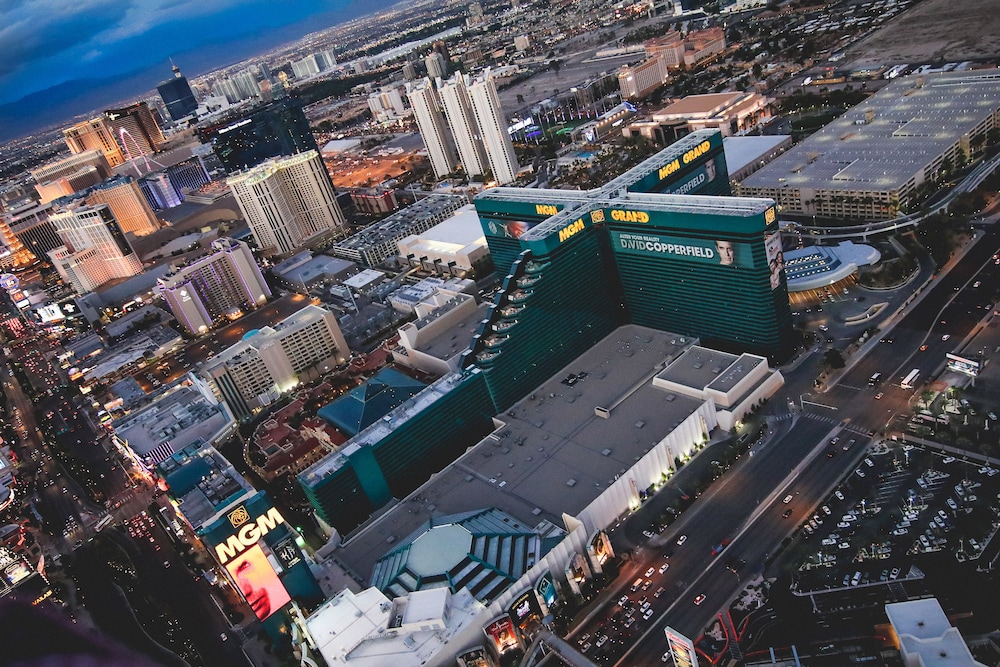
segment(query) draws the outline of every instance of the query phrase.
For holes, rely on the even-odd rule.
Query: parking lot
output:
[[[956,562],[986,568],[989,563],[976,563],[997,550],[984,551],[997,530],[1000,501],[1000,476],[995,468],[960,459],[939,450],[895,442],[875,445],[856,468],[802,527],[795,560],[797,570],[792,588],[797,595],[843,592],[865,587],[884,586],[885,599],[906,598],[906,590],[892,588],[892,584],[922,580],[921,561],[926,555],[939,552],[949,555]],[[831,452],[841,443],[831,443]]]

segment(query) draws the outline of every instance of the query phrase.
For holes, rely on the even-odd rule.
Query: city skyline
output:
[[[70,121],[73,115],[108,107],[150,91],[153,95],[157,84],[171,77],[171,59],[191,78],[300,40],[308,34],[393,5],[393,0],[362,4],[349,0],[309,0],[288,6],[256,1],[251,3],[219,0],[197,3],[167,3],[160,0],[147,0],[124,5],[98,0],[81,3],[31,1],[0,10],[0,50],[6,54],[0,66],[0,142],[28,135],[50,124]]]

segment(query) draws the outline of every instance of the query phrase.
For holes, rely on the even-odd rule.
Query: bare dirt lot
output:
[[[995,57],[1000,55],[1000,0],[924,0],[916,6],[902,13],[877,32],[848,49],[845,60],[855,66],[900,63],[920,64],[938,60],[951,62]]]

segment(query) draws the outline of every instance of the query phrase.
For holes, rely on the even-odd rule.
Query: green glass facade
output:
[[[715,131],[695,132],[600,189],[587,192],[508,188],[487,189],[474,202],[498,271],[509,267],[496,301],[462,360],[463,371],[444,378],[413,398],[404,418],[374,425],[335,454],[299,475],[299,480],[318,516],[343,533],[352,530],[392,497],[402,498],[494,429],[492,415],[502,413],[619,326],[628,322],[701,338],[702,343],[734,352],[749,351],[783,361],[792,349],[792,328],[774,204],[771,200],[728,197],[729,187],[720,133]]]
[[[476,369],[448,377],[449,387],[446,391],[434,385],[410,400],[427,404],[417,408],[411,403],[386,417],[392,421],[381,421],[352,440],[357,446],[348,445],[339,453],[300,474],[298,479],[318,517],[344,535],[362,524],[374,510],[386,504],[394,497],[404,497],[460,455],[468,446],[489,434],[494,428],[492,418],[495,413],[483,373]]]

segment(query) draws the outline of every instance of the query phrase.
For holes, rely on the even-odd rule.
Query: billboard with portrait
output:
[[[781,238],[780,233],[776,232],[765,234],[765,251],[770,273],[770,285],[772,289],[776,289],[780,285],[782,274],[784,270],[784,263]]]
[[[259,620],[263,621],[292,600],[281,582],[277,573],[271,565],[260,545],[248,549],[225,565],[225,566],[237,588],[250,606]]]
[[[748,244],[721,239],[717,240],[675,237],[646,232],[639,233],[610,230],[614,252],[636,255],[663,257],[710,265],[746,268],[753,268],[752,247]]]
[[[518,647],[518,642],[514,630],[513,622],[509,616],[505,615],[496,619],[483,629],[487,639],[492,642],[497,654],[502,655],[508,651]]]
[[[487,234],[494,237],[503,238],[518,239],[528,231],[537,225],[539,221],[511,220],[489,219],[484,219],[482,224]]]

